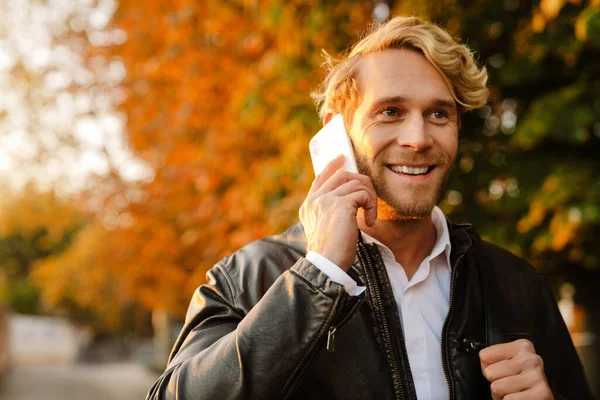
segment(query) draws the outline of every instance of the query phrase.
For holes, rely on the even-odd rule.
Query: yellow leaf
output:
[[[540,9],[542,13],[543,13],[547,20],[551,20],[556,18],[559,14],[561,10],[565,3],[565,0],[542,0],[540,4]]]
[[[532,18],[532,28],[534,32],[538,33],[543,31],[545,27],[547,21],[545,16],[542,13],[538,12],[534,12]]]

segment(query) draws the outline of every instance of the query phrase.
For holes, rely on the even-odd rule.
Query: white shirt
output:
[[[450,258],[451,247],[447,225],[443,212],[437,207],[433,207],[432,218],[437,237],[431,253],[422,262],[409,282],[403,268],[396,260],[390,249],[377,240],[362,232],[363,240],[367,243],[374,243],[378,246],[390,280],[402,323],[406,347],[418,400],[448,399],[449,395],[447,383],[444,375],[441,358],[441,332],[448,310],[451,273]],[[364,286],[359,286],[347,273],[320,254],[310,251],[306,258],[335,282],[341,284],[350,295],[359,295],[365,290]]]

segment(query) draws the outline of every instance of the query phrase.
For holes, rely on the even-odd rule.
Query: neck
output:
[[[408,278],[410,280],[423,260],[431,253],[436,240],[436,232],[431,215],[422,218],[405,220],[378,218],[372,226],[368,227],[365,222],[361,211],[357,218],[359,229],[382,243],[390,249],[394,255],[397,262],[403,267]]]

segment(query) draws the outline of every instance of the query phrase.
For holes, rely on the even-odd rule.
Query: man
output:
[[[340,112],[351,136],[360,174],[342,171],[343,157],[335,158],[317,178],[300,210],[300,222],[284,233],[252,243],[221,261],[208,273],[209,283],[200,287],[192,300],[184,327],[174,347],[167,369],[150,391],[148,399],[487,399],[590,399],[578,357],[552,297],[531,266],[523,260],[480,239],[471,226],[450,224],[436,205],[456,158],[461,112],[482,106],[487,101],[487,72],[477,66],[470,51],[438,27],[416,18],[395,18],[363,38],[343,61],[332,64],[321,93],[316,95],[324,123]]]

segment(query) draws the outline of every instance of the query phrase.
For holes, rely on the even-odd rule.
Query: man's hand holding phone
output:
[[[341,170],[346,158],[341,154],[327,164],[321,173],[317,175],[305,200],[300,209],[300,219],[304,227],[307,240],[307,250],[316,252],[328,259],[342,269],[347,272],[356,258],[356,242],[358,234],[357,214],[359,208],[364,208],[365,223],[370,227],[377,218],[377,197],[370,178],[362,174]]]

